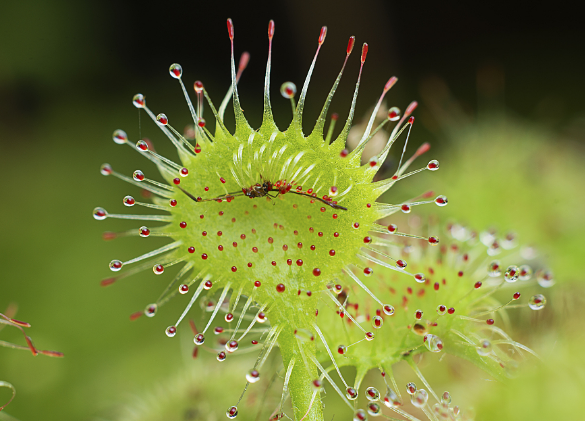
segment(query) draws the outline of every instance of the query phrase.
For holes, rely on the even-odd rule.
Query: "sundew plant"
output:
[[[268,357],[278,348],[282,359],[283,388],[279,404],[271,409],[270,419],[323,420],[323,390],[338,394],[359,421],[383,414],[381,403],[407,420],[416,420],[419,413],[431,419],[460,419],[464,413],[451,403],[450,393],[436,394],[424,378],[413,357],[424,352],[447,352],[470,360],[501,380],[514,361],[505,350],[512,348],[523,357],[531,350],[515,342],[497,324],[496,314],[503,314],[504,304],[499,304],[492,294],[520,279],[529,280],[532,269],[488,259],[506,248],[494,234],[486,233],[480,242],[470,231],[458,232],[465,245],[443,248],[436,234],[406,234],[393,225],[383,225],[377,222],[398,212],[408,213],[421,204],[447,205],[447,197],[426,192],[409,199],[387,203],[379,200],[393,185],[418,172],[439,170],[439,163],[434,159],[417,169],[408,171],[413,161],[430,149],[425,143],[409,159],[403,160],[413,123],[414,101],[402,112],[394,106],[384,121],[374,129],[373,122],[386,94],[398,80],[393,76],[387,81],[367,127],[355,149],[345,149],[369,45],[361,47],[360,71],[346,122],[337,137],[333,136],[337,115],[332,115],[325,133],[329,105],[354,48],[355,38],[350,37],[342,66],[310,135],[302,134],[303,111],[311,76],[328,29],[321,28],[316,53],[297,100],[295,84],[283,83],[280,93],[291,101],[293,112],[291,124],[282,132],[273,119],[270,100],[271,50],[275,26],[272,20],[268,26],[268,58],[264,88],[263,120],[259,129],[252,129],[243,115],[237,85],[250,57],[244,52],[237,68],[234,59],[234,26],[230,18],[226,23],[231,46],[231,88],[217,109],[201,81],[194,82],[196,100],[192,102],[182,79],[184,69],[178,64],[170,65],[169,74],[178,81],[194,121],[193,132],[184,136],[173,127],[165,114],[153,114],[142,94],[134,95],[133,105],[148,115],[177,149],[178,161],[159,155],[150,140],[131,140],[123,130],[114,131],[114,142],[128,145],[156,165],[164,181],[160,182],[138,169],[130,177],[104,163],[100,173],[114,176],[149,192],[153,201],[140,202],[130,195],[123,198],[123,205],[147,207],[156,213],[144,215],[111,213],[99,207],[93,211],[94,219],[121,218],[146,224],[122,233],[105,233],[106,239],[132,235],[146,238],[158,236],[169,237],[170,243],[143,255],[110,262],[109,268],[117,274],[101,282],[109,286],[128,276],[150,269],[159,276],[172,265],[183,265],[159,298],[131,317],[162,315],[170,320],[165,336],[186,335],[188,330],[179,329],[196,302],[211,314],[201,326],[190,320],[196,350],[210,351],[220,363],[235,353],[257,349],[257,363],[242,372],[242,389],[250,391],[261,378],[273,376],[262,371]],[[363,148],[380,129],[395,123],[384,149],[361,165]],[[403,142],[399,164],[390,178],[372,182],[396,141]],[[400,388],[391,372],[393,364],[406,360],[424,387],[419,389],[413,381]],[[372,387],[361,387],[365,375],[371,369],[380,369],[388,387],[384,394]],[[162,310],[163,305],[176,295],[186,295],[184,312],[174,315]],[[236,122],[233,134],[224,124],[224,114],[231,99]],[[345,380],[339,368],[350,364],[358,369],[354,381]],[[238,417],[237,391],[232,402],[226,402],[228,419]],[[546,299],[538,294],[522,305],[542,309]],[[215,129],[203,116],[206,106],[214,117]],[[511,293],[510,303],[520,299],[520,292]],[[358,397],[362,391],[367,399],[361,407]],[[407,393],[414,408],[401,397]]]

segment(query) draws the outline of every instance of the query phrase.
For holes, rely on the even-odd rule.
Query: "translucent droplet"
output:
[[[170,326],[166,328],[165,332],[168,337],[174,337],[176,334],[176,327],[174,326]]]
[[[367,421],[367,417],[366,412],[362,409],[358,409],[354,412],[353,421]]]
[[[492,345],[490,341],[486,339],[484,339],[480,341],[479,345],[476,349],[477,353],[481,356],[485,356],[489,355],[492,351]]]
[[[519,267],[520,274],[519,272],[519,279],[522,281],[526,281],[531,279],[532,275],[532,268],[528,265],[523,265]]]
[[[358,395],[357,391],[354,388],[350,387],[346,389],[346,396],[349,400],[353,400],[357,399]]]
[[[143,181],[145,177],[142,171],[140,170],[135,170],[133,174],[133,178],[134,180],[139,182]]]
[[[193,342],[197,345],[202,345],[205,341],[205,336],[201,333],[198,334],[194,336]]]
[[[496,239],[496,231],[492,229],[489,230],[480,232],[479,237],[480,241],[487,247],[489,247]]]
[[[260,374],[257,370],[253,369],[252,369],[246,374],[246,378],[248,382],[253,383],[257,382],[260,378]]]
[[[448,204],[448,200],[446,196],[442,195],[440,195],[434,200],[437,205],[441,207],[445,206]]]
[[[488,246],[487,253],[489,256],[493,256],[497,255],[501,253],[502,249],[498,241],[494,241]]]
[[[175,63],[170,66],[169,71],[170,74],[173,78],[178,79],[182,76],[182,69],[181,65]]]
[[[136,148],[140,150],[141,151],[148,151],[149,149],[147,142],[143,140],[139,140],[136,144]]]
[[[139,235],[144,238],[148,237],[150,234],[150,229],[145,226],[142,226],[139,230]]]
[[[439,161],[437,160],[431,160],[427,165],[427,169],[433,171],[435,171],[439,169]]]
[[[256,317],[256,321],[259,323],[265,323],[267,321],[267,317],[266,317],[265,313],[261,312],[259,312]]]
[[[383,324],[383,320],[382,317],[378,316],[374,316],[372,319],[372,326],[376,329],[377,329],[381,328]]]
[[[519,276],[519,268],[516,266],[512,265],[507,268],[507,269],[504,275],[504,277],[507,282],[512,283],[517,281]]]
[[[127,142],[128,138],[126,132],[118,129],[119,130],[115,130],[113,134],[113,139],[115,143],[119,144],[123,144]]]
[[[367,341],[371,341],[375,338],[375,334],[372,332],[366,332],[365,334],[365,338]]]
[[[289,99],[294,97],[297,91],[296,85],[294,83],[290,82],[286,82],[281,85],[280,92],[283,97]]]
[[[436,312],[441,316],[447,313],[447,308],[446,306],[441,304],[442,305],[438,305],[436,309]]]
[[[418,273],[414,275],[415,281],[419,283],[424,283],[426,279],[425,278],[424,274],[420,273]]]
[[[136,94],[133,98],[133,105],[137,108],[144,108],[145,104],[145,99],[144,95],[140,94]]]
[[[406,385],[406,390],[409,395],[413,395],[416,393],[417,389],[416,384],[412,382],[411,382]]]
[[[407,262],[402,259],[398,259],[395,264],[399,269],[403,269],[407,267]]]
[[[397,107],[393,107],[389,109],[388,114],[388,119],[391,121],[396,121],[400,119],[401,114],[401,110]]]
[[[418,389],[411,397],[411,402],[415,407],[422,408],[425,406],[428,400],[428,394],[425,389]]]
[[[380,394],[378,390],[376,388],[372,387],[368,387],[365,391],[365,395],[368,400],[371,401],[375,401],[379,400]]]
[[[224,351],[220,351],[217,355],[217,357],[216,357],[219,362],[222,362],[226,360],[226,353]]]
[[[554,285],[555,284],[552,272],[550,271],[538,271],[537,276],[537,281],[540,286],[544,288],[548,288]]]
[[[135,205],[135,199],[131,196],[125,196],[123,200],[123,204],[126,206],[131,207]]]
[[[540,310],[545,307],[546,303],[546,299],[544,295],[540,294],[539,294],[532,296],[529,301],[529,307],[533,310]]]
[[[445,391],[441,396],[441,403],[447,405],[451,404],[452,399],[450,393],[447,391]]]
[[[499,261],[495,260],[488,264],[488,275],[491,277],[497,277],[501,275],[501,265]]]
[[[514,248],[517,244],[516,235],[512,233],[508,233],[501,242],[502,247],[507,250]]]
[[[370,402],[367,406],[367,411],[369,415],[374,416],[379,416],[381,412],[381,408],[380,407],[377,403],[373,402]]]
[[[162,125],[165,126],[168,124],[168,117],[163,113],[161,113],[156,116],[156,118],[157,122]]]
[[[303,342],[308,342],[315,338],[310,330],[301,328],[302,329],[295,330],[294,335],[296,338]]]
[[[144,311],[144,314],[148,317],[154,317],[158,309],[158,305],[156,303],[152,303],[152,304],[147,305]]]
[[[229,408],[228,409],[226,412],[226,416],[230,419],[234,419],[237,417],[238,413],[237,407],[235,406],[233,406]]]
[[[154,265],[153,266],[153,273],[157,275],[159,275],[163,273],[164,271],[164,266],[160,264],[156,264]]]
[[[384,314],[389,315],[387,316],[392,316],[395,312],[395,308],[392,306],[388,304],[384,304],[383,306],[383,310]]]
[[[113,260],[109,263],[109,267],[112,271],[116,272],[120,270],[122,268],[123,264],[120,260]]]
[[[398,407],[402,405],[402,402],[397,393],[393,391],[394,390],[388,388],[385,396],[383,400],[384,404],[389,408],[394,408]]]
[[[99,220],[103,220],[107,218],[107,212],[104,208],[98,207],[96,207],[93,211],[93,215],[94,219]]]
[[[439,352],[443,349],[443,345],[442,341],[438,336],[431,334],[427,334],[424,338],[424,343],[427,349],[432,352]]]
[[[113,170],[110,164],[104,163],[100,168],[100,173],[105,176],[107,176],[111,174]]]
[[[239,345],[237,341],[233,340],[229,341],[228,341],[225,346],[226,350],[231,353],[235,352],[238,348]]]

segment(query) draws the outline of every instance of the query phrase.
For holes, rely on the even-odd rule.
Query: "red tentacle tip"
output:
[[[434,191],[427,191],[429,192],[425,192],[422,196],[424,198],[428,198],[434,196]]]
[[[116,238],[117,237],[117,233],[113,232],[104,232],[102,235],[103,240],[106,241],[112,240]]]
[[[108,286],[112,284],[116,281],[116,278],[114,277],[110,278],[108,278],[101,281],[100,284],[103,288],[104,287]]]
[[[144,314],[143,311],[139,311],[130,315],[130,320],[133,321],[137,319],[143,315]]]
[[[408,115],[414,111],[417,107],[418,106],[418,102],[416,101],[414,101],[410,103],[406,110],[405,114]]]
[[[412,125],[413,125],[415,119],[414,116],[410,116],[412,117],[409,117],[408,123]]]
[[[24,327],[31,327],[31,325],[27,322],[21,321],[14,319],[10,318],[9,321],[19,326]]]
[[[327,31],[327,27],[325,26],[324,25],[321,29],[321,31],[319,37],[319,45],[322,45],[325,39]]]
[[[367,43],[364,43],[362,47],[361,63],[363,64],[365,62],[367,55],[368,51],[368,47],[369,48]]]
[[[426,142],[423,144],[417,149],[416,154],[418,156],[419,156],[427,152],[430,148],[431,147],[430,143]]]
[[[64,357],[64,354],[62,352],[46,350],[39,350],[39,351],[41,354],[53,357],[57,357],[59,358]]]
[[[340,116],[336,113],[334,113],[331,115],[331,119],[335,121],[337,121],[339,117]]]
[[[389,79],[384,88],[384,92],[386,92],[391,89],[398,80],[398,78],[394,76]]]
[[[230,40],[233,40],[234,36],[234,26],[232,21],[231,18],[228,18],[227,21],[227,25],[228,33]]]
[[[347,55],[350,55],[353,49],[355,42],[355,36],[351,36],[349,39],[347,47]]]
[[[239,71],[243,71],[247,66],[249,62],[250,58],[250,56],[249,52],[245,51],[247,52],[243,52],[240,58],[238,69]]]
[[[274,35],[275,25],[273,20],[270,20],[268,27],[268,36],[269,40],[273,40],[272,39]]]

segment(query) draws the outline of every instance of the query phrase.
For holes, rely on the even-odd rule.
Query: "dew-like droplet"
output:
[[[176,334],[177,330],[175,326],[170,326],[166,328],[165,332],[168,337],[174,337]]]
[[[439,161],[437,160],[431,160],[427,165],[427,169],[431,171],[435,171],[439,169]],[[446,201],[446,198],[445,199]]]
[[[502,247],[507,250],[514,248],[517,244],[517,242],[516,235],[512,233],[508,233],[503,239],[501,243],[502,243]]]
[[[417,389],[416,384],[412,382],[411,382],[406,385],[406,390],[409,395],[413,395],[416,393]]]
[[[340,355],[344,355],[346,352],[346,347],[343,345],[339,345],[337,351]]]
[[[127,142],[128,138],[126,132],[118,129],[119,130],[115,130],[113,134],[113,141],[118,144],[123,144]]]
[[[107,218],[107,212],[104,208],[100,207],[96,207],[93,211],[93,215],[94,219],[99,220],[103,220]]]
[[[502,251],[502,249],[498,241],[493,241],[489,246],[487,250],[487,254],[490,256],[494,256],[500,254]]]
[[[142,171],[140,170],[135,170],[133,174],[133,178],[134,180],[139,182],[143,181],[145,177]]]
[[[109,267],[112,271],[116,272],[122,269],[123,263],[119,260],[113,260],[109,263]]]
[[[492,351],[492,345],[490,341],[486,339],[484,339],[480,341],[479,345],[476,349],[477,353],[481,356],[485,356],[489,355]]]
[[[133,98],[132,103],[133,101],[133,105],[137,108],[144,108],[145,104],[145,99],[144,95],[140,94],[136,94]]]
[[[372,326],[376,329],[377,329],[381,328],[383,324],[383,320],[382,317],[378,316],[374,316],[372,319]]]
[[[555,283],[553,275],[551,271],[538,271],[537,274],[537,281],[540,286],[544,288],[548,288],[554,285]]]
[[[153,270],[154,274],[159,275],[163,273],[164,271],[164,266],[160,264],[156,264],[153,266]]]
[[[365,334],[365,338],[367,341],[371,341],[375,338],[375,334],[372,332],[366,332]]]
[[[445,405],[447,405],[451,404],[452,399],[450,393],[447,391],[445,391],[441,396],[441,403]]]
[[[365,395],[368,400],[371,401],[375,401],[379,400],[380,394],[378,390],[376,388],[372,387],[368,387],[365,391]]]
[[[540,310],[544,308],[546,304],[546,299],[544,295],[540,294],[536,294],[530,298],[528,305],[533,310]]]
[[[383,307],[383,311],[386,315],[391,316],[393,315],[395,311],[394,307],[388,304],[384,304]]]
[[[368,414],[372,416],[376,416],[380,415],[381,411],[381,410],[380,406],[377,403],[373,402],[369,402],[367,406],[367,410]]]
[[[292,82],[286,82],[281,85],[280,92],[283,97],[289,99],[294,97],[297,91],[296,85]]]
[[[225,346],[226,350],[231,353],[235,352],[237,350],[239,345],[237,341],[233,340],[229,341],[225,344]]]
[[[441,351],[443,348],[443,343],[441,339],[437,336],[432,334],[427,334],[424,338],[424,343],[427,349],[432,352],[436,353]]]
[[[425,389],[420,389],[416,391],[416,393],[411,396],[411,402],[415,407],[422,408],[425,406],[428,400],[428,394]]]
[[[148,143],[143,140],[139,140],[136,144],[136,148],[141,151],[143,151],[145,152],[149,150]]]
[[[106,163],[104,163],[100,168],[100,173],[105,176],[112,174],[113,170],[110,164]]]
[[[226,416],[230,419],[234,419],[237,417],[238,413],[237,407],[235,406],[233,406],[229,408],[228,409],[226,412]]]
[[[321,380],[319,379],[313,379],[315,380],[311,381],[311,386],[314,391],[319,391],[321,390],[323,385]]]
[[[222,362],[226,360],[226,355],[225,351],[220,351],[217,355],[217,357],[216,357],[219,362]]]
[[[259,312],[256,317],[256,321],[259,323],[265,323],[267,320],[267,318],[264,312]]]
[[[488,264],[488,275],[491,277],[497,277],[501,275],[501,265],[499,261],[495,260]]]
[[[142,226],[139,230],[139,235],[144,238],[148,237],[150,234],[150,229],[145,226]]]
[[[447,311],[447,307],[444,305],[441,304],[437,306],[436,311],[440,316],[445,315]]]
[[[189,286],[186,284],[181,284],[179,287],[179,293],[183,295],[189,292]]]
[[[163,113],[161,113],[156,116],[156,121],[161,125],[166,126],[168,123],[168,117]]]
[[[135,205],[135,199],[131,196],[125,196],[123,200],[123,204],[126,206],[131,207]]]
[[[194,336],[193,342],[197,345],[202,345],[205,341],[205,336],[201,333],[198,334]]]
[[[253,383],[257,382],[260,378],[260,373],[255,369],[250,369],[246,375],[246,378],[248,382]]]
[[[403,269],[407,267],[407,262],[401,259],[398,259],[395,264],[397,268]]]
[[[351,387],[348,387],[346,390],[346,397],[350,400],[356,400],[358,396],[357,390]]]
[[[425,280],[424,274],[420,273],[418,273],[414,275],[415,280],[419,283],[424,283],[426,279]]]
[[[437,205],[441,207],[445,206],[448,204],[448,200],[446,196],[442,195],[440,195],[434,200]]]
[[[428,237],[428,243],[433,246],[435,246],[439,244],[439,238],[435,236],[432,236]]]
[[[519,268],[519,279],[522,281],[526,281],[531,279],[533,273],[532,268],[528,265],[521,265]]]
[[[402,204],[401,207],[401,211],[406,214],[410,213],[411,211],[411,206],[408,204]]]
[[[182,68],[180,64],[175,63],[170,66],[169,71],[170,75],[174,78],[177,79],[181,78],[182,74]]]
[[[398,395],[392,389],[388,388],[385,396],[383,400],[384,404],[389,408],[394,408],[398,407],[402,405],[402,402]]]
[[[158,309],[158,305],[156,303],[152,303],[152,304],[147,305],[144,311],[144,314],[148,317],[154,317]]]
[[[362,409],[358,409],[354,412],[353,421],[367,421],[367,417],[366,412]]]
[[[388,225],[388,231],[391,233],[395,233],[397,230],[397,225],[395,224],[392,224]]]
[[[507,268],[507,269],[504,275],[504,277],[507,282],[512,283],[517,281],[519,276],[519,268],[516,266],[512,265]]]
[[[400,119],[401,114],[401,110],[397,107],[391,107],[388,112],[388,119],[391,121],[396,121]]]

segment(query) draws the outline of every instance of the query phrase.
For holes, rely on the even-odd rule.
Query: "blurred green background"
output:
[[[583,348],[583,240],[585,236],[584,167],[585,129],[583,35],[578,15],[563,7],[488,3],[464,8],[456,2],[414,4],[389,1],[289,1],[224,6],[211,3],[79,2],[57,0],[3,2],[0,20],[0,175],[2,182],[0,261],[0,312],[13,302],[19,305],[18,317],[34,325],[28,332],[39,348],[64,351],[65,359],[34,358],[27,352],[0,348],[0,379],[14,383],[18,395],[6,411],[21,420],[118,420],[128,404],[143,408],[142,399],[163,407],[164,418],[149,410],[152,419],[224,419],[225,407],[237,400],[248,360],[234,358],[219,369],[212,355],[204,354],[193,360],[189,340],[169,340],[161,333],[180,310],[184,300],[176,299],[156,318],[130,323],[128,315],[156,299],[169,275],[163,279],[145,274],[102,289],[98,281],[110,275],[106,263],[115,258],[127,259],[151,249],[156,239],[147,244],[129,238],[103,243],[100,233],[130,228],[123,221],[96,222],[91,216],[92,208],[99,205],[113,212],[123,211],[121,200],[125,194],[139,195],[134,188],[99,175],[99,166],[106,161],[127,174],[140,167],[149,175],[156,171],[128,148],[113,144],[110,133],[121,127],[134,141],[139,137],[138,118],[130,98],[137,92],[145,93],[154,112],[165,112],[178,128],[190,119],[177,84],[167,73],[172,62],[182,63],[186,85],[200,78],[218,104],[229,86],[229,45],[224,20],[231,16],[236,26],[236,52],[250,51],[252,59],[240,85],[243,106],[253,127],[260,123],[267,20],[276,20],[273,60],[273,105],[282,128],[289,122],[290,105],[276,94],[279,84],[290,79],[300,87],[312,58],[321,24],[330,28],[307,98],[305,122],[313,122],[342,62],[348,36],[370,44],[356,115],[364,116],[390,75],[401,79],[389,95],[389,104],[404,108],[414,98],[421,103],[410,143],[412,150],[424,142],[432,142],[432,157],[441,160],[441,170],[404,181],[387,199],[401,201],[431,188],[448,196],[451,204],[440,212],[441,219],[452,217],[478,229],[494,226],[517,232],[522,242],[536,244],[555,273],[557,284],[550,292],[550,305],[540,327],[527,323],[514,332],[541,353],[547,364],[530,370],[505,388],[485,381],[477,372],[451,377],[460,402],[475,404],[478,419],[542,419],[561,414],[567,419],[577,419],[576,391],[584,390]],[[358,68],[358,58],[353,56],[331,109],[345,118]],[[143,121],[142,136],[150,137],[164,154],[173,152],[152,123]],[[16,329],[3,329],[1,339],[23,343]],[[8,399],[9,390],[0,390],[0,403]],[[419,210],[428,215],[438,209],[431,207]],[[462,382],[476,382],[474,387],[456,386]],[[450,383],[439,371],[435,380]],[[176,409],[176,418],[172,418],[166,404]]]

